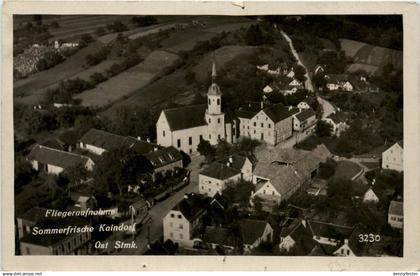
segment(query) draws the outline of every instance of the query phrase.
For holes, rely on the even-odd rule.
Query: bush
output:
[[[98,64],[107,58],[107,57],[109,53],[109,49],[106,47],[102,47],[99,51],[93,54],[88,54],[85,59],[86,59],[86,64],[89,66],[97,65]]]
[[[332,125],[324,121],[320,120],[317,123],[315,132],[319,137],[323,137],[330,136],[332,131]]]
[[[90,78],[90,82],[92,86],[94,86],[98,84],[99,83],[103,82],[108,79],[102,74],[97,72],[93,73],[89,78]]]
[[[157,19],[155,17],[151,16],[135,16],[131,18],[131,21],[139,27],[141,27],[153,25],[158,23]]]
[[[333,159],[329,159],[325,162],[320,164],[319,171],[320,178],[327,179],[333,176],[335,172],[335,167],[336,169],[337,164]]]
[[[120,21],[114,21],[113,23],[109,24],[106,25],[106,28],[111,32],[122,32],[128,30],[127,26],[125,25]]]

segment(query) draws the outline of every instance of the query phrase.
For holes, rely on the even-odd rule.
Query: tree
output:
[[[104,27],[100,27],[95,30],[95,34],[99,37],[99,36],[103,36],[106,32],[105,28]]]
[[[216,151],[214,147],[209,143],[209,141],[202,139],[198,145],[197,147],[197,151],[203,156],[204,156],[209,160],[213,159],[215,155]]]
[[[337,178],[332,178],[328,181],[327,194],[329,198],[333,198],[337,205],[338,206],[340,205],[340,201],[342,203],[350,201],[353,194],[352,185],[353,185],[351,180],[347,179]],[[345,205],[347,204],[342,204]]]
[[[320,137],[323,137],[330,136],[332,131],[332,125],[324,121],[320,120],[319,120],[316,125],[316,129],[315,130],[316,134]]]
[[[305,76],[306,72],[305,68],[303,66],[299,65],[294,69],[295,74],[295,78],[301,82],[305,82],[306,78]]]
[[[319,169],[319,175],[324,179],[326,179],[331,177],[334,175],[337,164],[333,159],[330,158],[326,160],[326,162],[321,163]]]
[[[296,51],[297,52],[299,53],[304,51],[305,49],[305,45],[302,39],[294,39],[293,41],[293,45]]]
[[[22,190],[23,186],[29,183],[36,177],[37,173],[27,161],[22,157],[17,157],[15,163],[15,180],[14,182],[15,194],[17,194]]]
[[[141,27],[153,25],[158,23],[157,19],[155,17],[151,16],[135,16],[131,18],[131,21],[139,27]]]
[[[127,26],[125,25],[120,21],[113,21],[115,22],[106,25],[106,27],[109,31],[114,32],[122,32],[128,30]]]
[[[79,183],[83,180],[86,180],[88,176],[88,172],[84,165],[81,163],[78,164],[73,166],[65,169],[62,174],[65,178],[67,178],[70,184],[75,184]]]
[[[93,73],[90,77],[89,76],[90,80],[91,85],[95,86],[100,83],[106,80],[107,78],[102,74],[98,72]]]
[[[258,46],[262,44],[263,44],[264,40],[262,32],[259,26],[257,25],[251,25],[245,34],[245,42],[249,45],[254,46]]]

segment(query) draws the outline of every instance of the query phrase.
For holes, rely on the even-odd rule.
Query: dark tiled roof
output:
[[[58,150],[39,145],[36,145],[31,151],[28,156],[28,160],[35,160],[39,162],[44,164],[48,164],[56,166],[63,168],[67,168],[75,166],[79,164],[85,165],[89,158],[81,155]]]
[[[234,247],[237,243],[236,242],[236,238],[232,230],[227,228],[211,227],[207,226],[209,227],[206,227],[205,232],[203,237],[203,241],[210,243],[221,245],[230,246]]]
[[[347,120],[347,116],[343,113],[345,112],[337,112],[333,113],[326,118],[330,118],[335,124],[337,124],[341,122],[346,122]]]
[[[34,207],[30,209],[22,215],[17,217],[24,220],[31,221],[37,223],[45,218],[45,215],[47,210],[46,208],[38,207]]]
[[[211,164],[201,172],[199,174],[203,175],[217,179],[222,180],[224,180],[239,174],[241,172],[233,168],[217,162],[215,162]]]
[[[153,144],[142,140],[139,140],[133,137],[129,136],[127,138],[126,136],[122,144],[123,147],[129,148],[133,149],[136,153],[141,154],[145,154],[150,152],[156,149],[158,149],[163,148],[157,144]]]
[[[288,228],[282,229],[281,236],[283,237],[290,236],[295,242],[294,249],[295,255],[308,255],[312,251],[316,244],[316,243],[313,239],[313,237],[308,225],[305,226],[302,221],[303,220],[298,219],[294,219],[294,220]]]
[[[185,195],[184,199],[179,202],[173,209],[181,212],[187,220],[191,222],[204,212],[209,205],[209,199],[203,196],[198,194],[191,193]]]
[[[362,229],[361,227],[357,225],[354,230],[350,236],[348,240],[348,245],[352,251],[356,256],[360,256],[364,255],[365,252],[367,252],[369,246],[371,246],[367,243],[358,241],[360,240],[359,236],[360,234],[364,234],[369,231],[362,231]]]
[[[201,126],[207,125],[207,122],[205,120],[205,114],[207,106],[206,103],[202,105],[197,105],[181,107],[170,109],[163,110],[164,113],[168,122],[169,126],[172,131],[191,128]]]
[[[145,154],[145,156],[151,163],[154,167],[155,169],[158,168],[162,167],[168,164],[182,160],[182,156],[180,152],[176,149],[174,147],[170,146],[171,147],[164,148]]]
[[[240,118],[244,118],[249,119],[256,115],[258,112],[262,110],[261,106],[261,102],[247,102],[246,104],[235,111],[236,116]]]
[[[354,229],[353,227],[338,225],[330,223],[314,221],[308,220],[308,224],[309,224],[313,234],[315,236],[330,238],[343,241],[344,239],[348,239]]]
[[[275,123],[276,123],[289,117],[293,115],[293,109],[289,110],[288,108],[281,104],[275,104],[277,105],[270,106],[266,108],[263,109],[264,113]]]
[[[327,83],[337,83],[349,81],[350,77],[349,75],[345,74],[330,74],[325,76],[329,76],[325,79],[327,79]]]
[[[262,237],[263,234],[265,229],[268,222],[262,220],[248,219],[243,219],[239,221],[240,232],[242,237],[242,240],[245,245],[246,244],[250,245],[254,243],[258,238]]]
[[[50,148],[60,150],[64,150],[64,148],[62,144],[56,139],[52,139],[48,140],[40,144],[40,145]]]
[[[53,229],[58,228],[65,228],[69,226],[75,226],[82,227],[90,224],[82,218],[76,217],[67,217],[65,218],[49,218],[36,225],[40,228],[48,229],[47,228]],[[36,236],[31,234],[21,238],[21,242],[43,246],[52,246],[66,239],[71,236],[76,234],[71,234],[67,235],[63,234],[48,234],[40,236]]]
[[[391,201],[389,208],[389,212],[387,213],[394,215],[403,216],[403,202],[395,201]]]
[[[64,144],[72,145],[77,143],[77,133],[74,131],[72,129],[61,134],[58,138],[58,140]]]
[[[231,156],[220,160],[218,160],[218,162],[225,165],[228,163],[230,163],[230,167],[240,171],[243,167],[245,163],[247,158],[239,155],[234,154],[234,155]],[[229,161],[233,160],[232,161],[232,162]]]
[[[93,145],[94,146],[108,150],[116,148],[121,147],[124,142],[125,138],[125,137],[104,131],[96,129],[91,129],[81,137],[79,141],[85,144]]]
[[[300,112],[297,114],[296,113],[296,118],[300,121],[302,122],[303,121],[311,117],[315,116],[315,113],[313,109],[311,108],[307,109],[304,109]]]

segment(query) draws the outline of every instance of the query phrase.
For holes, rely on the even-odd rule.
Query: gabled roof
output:
[[[262,107],[261,102],[247,102],[247,104],[241,107],[235,111],[236,116],[240,118],[243,118],[250,119],[254,116],[260,111],[262,110],[261,105]]]
[[[353,227],[344,226],[335,224],[317,221],[308,220],[308,223],[312,232],[314,236],[329,238],[337,240],[342,241],[349,238],[354,229]]]
[[[164,113],[168,122],[169,126],[172,131],[191,128],[201,126],[207,125],[207,122],[205,120],[205,115],[207,104],[203,104],[201,105],[197,105],[187,106],[163,110]]]
[[[45,218],[46,213],[47,209],[46,208],[38,207],[34,207],[26,211],[23,215],[16,217],[18,218],[29,221],[37,223],[43,219]]]
[[[36,145],[31,151],[28,156],[28,160],[35,160],[41,163],[53,165],[62,168],[67,168],[75,166],[79,164],[83,164],[84,165],[88,162],[89,158],[78,154],[72,153],[50,148],[40,145]]]
[[[293,115],[292,110],[290,110],[282,104],[277,104],[264,108],[263,110],[266,115],[275,123],[276,123],[285,119]]]
[[[256,175],[265,178],[270,179],[270,182],[277,191],[283,196],[289,193],[293,188],[297,186],[301,186],[304,182],[304,178],[297,172],[293,166],[284,166],[271,163],[266,163],[264,164],[258,163],[254,173]],[[263,182],[256,185],[256,192],[263,186],[267,183]]]
[[[368,244],[370,243],[360,242],[360,234],[364,234],[368,231],[363,231],[363,230],[360,225],[356,225],[352,233],[348,239],[348,245],[353,253],[357,256],[362,256],[367,250],[370,245]]]
[[[254,244],[256,240],[262,236],[264,232],[268,223],[268,222],[262,220],[250,219],[241,219],[239,222],[239,226],[242,239],[243,243],[249,245]]]
[[[308,225],[305,226],[306,222],[302,222],[302,220],[298,219],[294,219],[292,223],[286,228],[283,228],[281,232],[281,236],[284,237],[290,236],[295,242],[294,249],[294,253],[298,255],[308,255],[312,251],[316,244],[316,243],[313,239],[311,231]]]
[[[236,239],[237,241],[236,237],[231,229],[227,228],[215,227],[207,226],[204,233],[203,240],[204,242],[222,245],[235,247],[237,244]]]
[[[347,117],[344,112],[336,112],[331,114],[326,118],[329,118],[336,124],[343,122],[344,124],[347,120]]]
[[[312,108],[307,108],[309,109],[303,109],[302,111],[295,115],[297,119],[301,122],[308,119],[309,118],[315,116],[316,114]]]
[[[89,131],[82,136],[79,140],[80,142],[98,147],[106,150],[110,150],[116,148],[121,147],[124,142],[125,138],[124,136],[118,135],[108,132],[102,130],[94,129],[90,129]]]
[[[162,167],[168,164],[176,162],[180,160],[182,160],[182,156],[180,152],[172,146],[166,148],[164,148],[154,151],[148,153],[144,155],[151,163],[155,169],[158,168]]]
[[[66,144],[70,145],[78,143],[77,142],[77,133],[73,130],[69,130],[59,135],[58,140],[63,143]]]
[[[209,205],[209,198],[207,198],[201,195],[193,193],[189,193],[191,194],[185,194],[184,197],[172,210],[180,211],[188,221],[192,221],[196,219],[199,215],[203,213]]]
[[[342,82],[346,82],[350,80],[350,76],[347,74],[328,74],[330,75],[326,75],[327,83],[337,83],[337,84]]]
[[[390,204],[388,213],[391,215],[403,216],[403,202],[397,201],[391,201]]]
[[[218,162],[214,162],[198,174],[214,178],[220,180],[224,180],[237,175],[240,174],[240,171],[231,167],[227,166],[224,164]]]
[[[158,149],[163,148],[157,144],[153,144],[146,141],[140,140],[130,136],[126,136],[128,137],[125,137],[121,146],[124,147],[132,149],[137,153],[140,154],[145,154]]]
[[[231,168],[241,171],[247,159],[247,157],[242,156],[235,154],[225,158],[224,159],[218,160],[218,162],[225,165],[228,163],[229,163]]]

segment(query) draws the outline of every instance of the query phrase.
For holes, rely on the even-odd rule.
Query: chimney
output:
[[[137,136],[137,140],[140,141],[141,141],[141,137],[139,136]]]
[[[293,107],[291,106],[289,106],[288,108],[289,112]]]
[[[261,107],[262,110],[264,108],[264,104],[262,100],[260,103]]]
[[[150,138],[147,138],[146,140],[149,144],[150,142]]]
[[[302,219],[302,224],[306,229],[306,220],[304,219]]]
[[[228,161],[226,164],[227,167],[230,167],[230,163]]]
[[[348,239],[344,239],[344,244],[347,245],[348,245]]]
[[[229,163],[233,163],[233,159],[231,155],[229,158]]]
[[[158,147],[154,147],[154,151],[157,151],[158,149]]]
[[[184,195],[184,199],[188,199],[188,194],[186,192]]]

